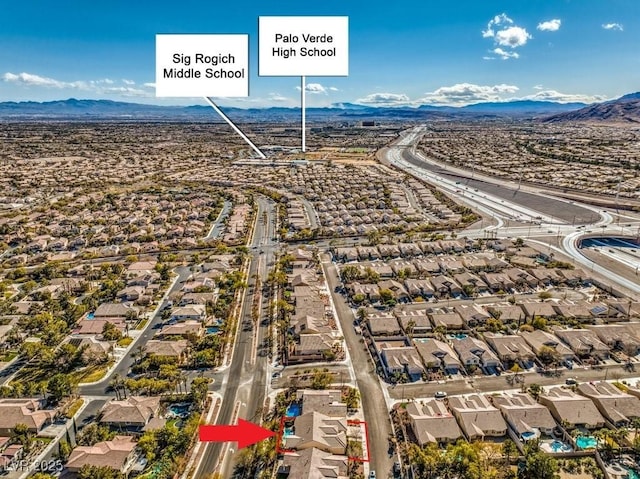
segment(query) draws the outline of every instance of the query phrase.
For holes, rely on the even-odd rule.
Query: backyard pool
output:
[[[94,314],[95,313],[91,312],[87,314],[87,319],[91,320],[94,319]]]
[[[576,446],[581,449],[592,449],[596,448],[597,444],[597,440],[595,437],[591,436],[581,436],[576,439]]]
[[[284,428],[283,436],[286,437],[293,436],[294,434],[293,428],[291,427],[288,427]]]
[[[554,440],[551,444],[550,446],[553,452],[570,452],[572,448],[568,445],[560,441],[556,440]]]
[[[296,403],[292,403],[287,409],[285,415],[288,417],[296,417],[300,415],[301,413],[301,409],[300,405]]]
[[[521,434],[523,440],[527,441],[535,438],[538,435],[534,432],[528,431],[526,431]]]
[[[168,412],[167,416],[170,417],[186,418],[189,414],[189,412],[191,405],[188,403],[178,403],[168,406]]]
[[[220,328],[217,326],[210,326],[206,328],[206,333],[209,334],[214,334],[218,333]]]

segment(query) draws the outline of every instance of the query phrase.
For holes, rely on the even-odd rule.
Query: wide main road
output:
[[[273,240],[275,227],[273,221],[276,216],[273,201],[262,197],[257,198],[257,215],[253,237],[249,245],[251,253],[251,257],[248,270],[247,287],[243,294],[236,340],[230,365],[226,370],[221,391],[223,398],[216,424],[222,425],[235,424],[238,417],[253,421],[260,422],[255,410],[262,407],[265,396],[267,381],[268,357],[259,355],[257,350],[267,333],[267,327],[252,323],[252,309],[257,280],[265,280],[269,268],[273,263],[277,245]],[[215,472],[220,472],[223,477],[230,477],[234,462],[233,451],[235,443],[206,443],[203,458],[196,470],[194,478],[208,478]],[[260,302],[264,307],[266,298],[262,297]]]
[[[423,127],[417,127],[407,132],[398,142],[387,149],[386,156],[388,162],[419,176],[428,175],[430,181],[460,193],[460,197],[473,197],[474,201],[480,205],[495,210],[497,214],[531,220],[540,217],[544,223],[566,222],[573,224],[588,224],[597,222],[600,218],[598,211],[594,208],[545,194],[535,193],[532,188],[518,185],[509,185],[509,182],[503,180],[487,181],[475,177],[474,172],[468,172],[443,165],[427,158],[416,150],[416,145],[425,132]]]

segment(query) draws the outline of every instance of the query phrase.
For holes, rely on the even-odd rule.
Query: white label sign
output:
[[[156,39],[156,97],[189,97],[202,96],[225,97],[247,97],[249,92],[248,35],[244,34],[157,34]]]
[[[259,76],[347,76],[349,52],[348,16],[260,16],[259,21]]]

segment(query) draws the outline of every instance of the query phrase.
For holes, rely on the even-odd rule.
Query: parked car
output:
[[[444,399],[447,397],[447,393],[443,391],[437,391],[434,395],[435,399]]]

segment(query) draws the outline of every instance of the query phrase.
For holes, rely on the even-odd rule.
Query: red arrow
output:
[[[275,432],[261,427],[255,424],[239,418],[237,425],[203,425],[199,426],[199,435],[200,441],[207,442],[237,442],[239,450],[243,448],[275,435]]]

